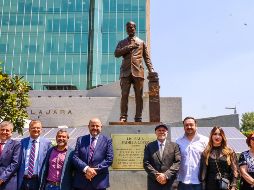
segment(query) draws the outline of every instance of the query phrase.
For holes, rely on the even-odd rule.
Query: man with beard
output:
[[[170,190],[178,172],[180,164],[181,159],[179,147],[176,143],[172,142],[167,138],[168,132],[168,128],[165,124],[161,124],[155,127],[155,133],[158,139],[150,143],[145,146],[143,163],[145,171],[147,172],[147,190]]]
[[[197,121],[192,117],[186,117],[183,121],[184,128],[185,134],[180,138],[175,141],[179,145],[181,153],[181,162],[178,176],[177,181],[179,181],[178,188],[178,190],[200,190],[202,189],[201,184],[198,177],[199,174],[200,162],[201,155],[208,143],[208,138],[202,135],[197,132]]]
[[[74,152],[72,148],[68,147],[68,142],[69,136],[66,130],[60,129],[57,133],[56,137],[56,141],[57,145],[48,150],[43,166],[42,171],[40,190],[72,190],[73,170],[71,162],[71,160]]]
[[[73,186],[75,190],[104,190],[109,187],[109,172],[108,168],[112,165],[113,159],[113,154],[112,139],[105,136],[101,134],[102,126],[101,122],[98,118],[94,118],[89,121],[88,127],[90,134],[84,136],[78,137],[73,158],[73,163],[75,170]]]
[[[11,122],[7,121],[3,121],[0,125],[0,190],[16,190],[18,189],[17,178],[17,171],[20,165],[20,153],[21,147],[20,142],[11,139],[11,138],[13,131],[13,125]]]

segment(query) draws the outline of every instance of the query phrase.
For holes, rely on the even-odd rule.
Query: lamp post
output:
[[[225,107],[225,109],[233,109],[234,110],[234,114],[237,114],[236,106],[234,107]]]

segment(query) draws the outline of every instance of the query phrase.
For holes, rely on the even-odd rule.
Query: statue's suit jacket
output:
[[[157,140],[150,143],[145,146],[144,155],[144,168],[148,175],[147,178],[147,182],[148,190],[170,190],[173,183],[175,179],[180,166],[180,161],[181,159],[179,147],[176,143],[170,142],[168,139],[166,142],[162,158],[160,156],[158,144]],[[162,185],[156,181],[156,173],[163,173],[166,175],[167,179],[167,183],[164,185]]]
[[[112,166],[113,158],[113,154],[112,139],[100,134],[98,139],[96,145],[91,163],[90,164],[91,167],[98,168],[96,171],[97,171],[97,175],[90,181],[85,178],[83,170],[87,165],[88,167],[88,162],[90,142],[90,135],[88,135],[82,136],[77,139],[77,141],[72,162],[75,168],[74,176],[73,187],[85,190],[98,189],[103,189],[109,187],[109,172],[108,167]]]
[[[127,77],[131,74],[135,77],[144,78],[144,67],[142,61],[144,59],[146,65],[149,70],[149,71],[153,68],[148,51],[144,41],[135,36],[134,35],[133,39],[136,44],[139,44],[139,47],[130,51],[128,47],[131,43],[131,41],[129,37],[125,38],[125,39],[120,41],[117,46],[115,50],[115,56],[118,57],[123,57],[122,64],[120,70],[120,77]]]
[[[7,141],[0,157],[0,179],[1,179],[5,182],[0,186],[0,190],[16,190],[18,189],[17,176],[17,172],[20,165],[21,155],[21,147],[20,142],[11,139]]]
[[[72,148],[68,147],[65,158],[62,171],[60,185],[60,190],[71,190],[72,188],[73,174],[72,159],[74,151]],[[47,179],[49,168],[49,161],[52,150],[56,147],[53,147],[48,150],[48,151],[45,159],[43,165],[41,173],[41,181],[39,190],[44,190],[47,183]]]
[[[27,137],[21,140],[21,146],[22,150],[21,155],[22,153],[22,159],[20,168],[18,174],[18,187],[20,188],[22,184],[25,171],[25,166],[26,152],[28,148],[30,137]],[[47,139],[42,137],[40,137],[39,144],[38,159],[37,157],[38,165],[38,171],[39,173],[42,168],[42,165],[47,153],[47,152],[51,146],[51,142]]]

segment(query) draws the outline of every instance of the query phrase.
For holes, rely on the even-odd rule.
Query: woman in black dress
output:
[[[215,126],[211,131],[209,140],[208,144],[201,157],[200,172],[200,181],[202,182],[202,186],[203,190],[220,190],[219,185],[218,174],[220,173],[223,178],[227,178],[229,181],[229,187],[228,189],[232,190],[236,190],[237,181],[239,174],[237,159],[235,152],[227,146],[227,140],[224,132],[221,127]]]
[[[241,176],[240,185],[240,190],[254,190],[254,132],[247,136],[246,142],[247,144],[250,148],[249,150],[242,152],[239,158],[239,163]]]

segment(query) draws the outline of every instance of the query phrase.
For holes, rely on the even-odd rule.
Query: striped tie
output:
[[[35,155],[35,146],[36,140],[34,140],[33,139],[31,148],[30,152],[29,161],[28,172],[28,176],[31,177],[33,176],[34,169]]]
[[[95,137],[93,137],[92,136],[91,141],[89,152],[89,156],[88,163],[90,164],[91,161],[94,153],[95,147]]]

